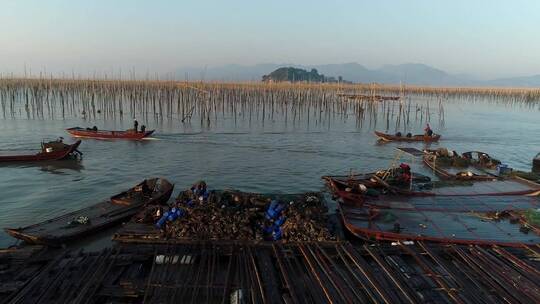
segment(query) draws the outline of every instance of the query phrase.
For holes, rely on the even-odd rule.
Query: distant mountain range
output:
[[[367,83],[396,84],[402,83],[412,85],[445,86],[475,86],[540,87],[540,75],[489,80],[478,80],[464,74],[451,74],[444,71],[424,64],[412,63],[393,65],[386,65],[376,69],[369,69],[357,63],[345,63],[341,64],[331,64],[307,66],[291,64],[260,64],[248,66],[233,64],[216,67],[200,68],[191,67],[178,69],[174,72],[177,79],[224,81],[261,81],[262,77],[281,67],[293,67],[308,70],[315,69],[319,72],[329,77],[341,78],[357,83]]]

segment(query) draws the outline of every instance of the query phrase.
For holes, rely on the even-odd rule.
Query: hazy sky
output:
[[[0,0],[0,72],[22,73],[25,66],[34,73],[38,71],[74,73],[115,73],[132,70],[164,73],[183,66],[214,66],[235,63],[247,65],[259,63],[291,63],[308,65],[315,64],[357,62],[371,68],[385,64],[424,63],[454,73],[466,73],[488,78],[510,76],[540,74],[540,1],[493,0],[443,1],[432,0],[420,1],[408,0],[352,1],[275,1],[236,1],[232,0],[212,1],[131,1],[125,0],[49,1]]]

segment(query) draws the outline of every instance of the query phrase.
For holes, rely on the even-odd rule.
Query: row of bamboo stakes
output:
[[[367,119],[371,127],[383,119],[387,130],[408,130],[413,122],[421,123],[436,121],[444,125],[444,106],[450,99],[463,98],[471,102],[489,100],[508,104],[535,105],[540,98],[540,89],[458,88],[443,88],[390,86],[355,84],[264,83],[233,83],[123,80],[97,80],[38,78],[27,79],[15,78],[0,78],[0,101],[3,118],[25,117],[29,119],[62,119],[78,117],[91,120],[133,118],[147,120],[151,118],[158,120],[168,119],[186,123],[197,121],[203,126],[217,125],[220,120],[227,119],[233,120],[235,125],[240,121],[251,123],[280,122],[296,124],[302,122],[322,126],[330,125],[333,121],[346,121],[352,118],[358,128],[362,127]],[[400,96],[399,100],[381,100],[375,96]],[[355,100],[354,95],[363,96]],[[374,96],[370,99],[364,96]]]

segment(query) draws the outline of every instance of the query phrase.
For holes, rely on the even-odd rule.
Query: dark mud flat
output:
[[[534,247],[512,248],[429,244],[420,242],[410,245],[352,245],[347,242],[333,243],[305,243],[287,244],[275,243],[269,246],[226,243],[121,246],[92,253],[65,251],[49,255],[48,261],[40,261],[30,256],[21,270],[19,262],[3,263],[6,268],[14,267],[18,273],[27,272],[33,274],[10,290],[2,290],[0,303],[228,303],[412,303],[483,303],[487,302],[538,303],[540,299],[540,248]],[[2,286],[13,280],[2,275]]]

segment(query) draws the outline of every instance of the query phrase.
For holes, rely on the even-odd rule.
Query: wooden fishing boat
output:
[[[94,130],[89,128],[85,129],[80,127],[75,127],[66,129],[66,131],[75,137],[89,138],[104,139],[120,139],[139,140],[147,137],[151,135],[156,130],[152,130],[141,132],[135,132],[134,130],[122,131],[98,130]]]
[[[32,244],[41,244],[57,246],[62,244],[96,232],[130,218],[139,211],[141,207],[150,204],[162,204],[167,202],[173,191],[174,185],[162,178],[153,178],[144,181],[132,188],[128,190],[115,195],[108,200],[99,203],[40,223],[21,228],[6,228],[5,231],[13,237],[23,240],[27,243]]]
[[[486,196],[536,196],[540,195],[540,184],[535,183],[518,177],[515,177],[492,181],[482,181],[478,182],[464,181],[459,180],[441,183],[439,182],[427,182],[424,176],[416,173],[417,177],[413,173],[413,180],[412,187],[400,187],[391,185],[379,178],[373,178],[375,174],[366,174],[351,176],[323,176],[326,182],[327,186],[336,198],[340,198],[343,203],[358,206],[369,205],[375,196],[380,197],[406,197],[410,196],[421,197],[429,197],[433,196],[442,197],[463,197]],[[378,195],[371,195],[360,189],[360,184],[377,191]]]
[[[78,155],[83,155],[77,149],[81,142],[80,140],[70,145],[65,144],[60,140],[42,143],[42,148],[39,152],[31,151],[0,151],[0,162],[30,162],[53,161],[64,159]]]
[[[416,142],[436,142],[440,140],[441,135],[437,134],[433,134],[432,136],[428,136],[423,134],[419,135],[413,135],[409,137],[407,136],[398,136],[385,133],[377,131],[374,131],[375,135],[384,141],[395,141]]]
[[[458,244],[493,245],[520,247],[524,245],[540,245],[540,229],[527,221],[523,213],[538,205],[538,198],[520,196],[514,197],[477,197],[438,197],[410,198],[406,200],[388,201],[384,204],[359,207],[342,204],[338,204],[344,225],[351,233],[363,239],[374,240],[401,241],[427,241]]]
[[[434,193],[427,191],[415,191],[410,187],[406,187],[392,186],[380,178],[375,174],[361,174],[363,175],[347,176],[323,176],[327,186],[335,197],[341,198],[342,202],[353,205],[362,206],[367,198],[380,195],[407,195],[430,196],[436,195]],[[413,185],[419,183],[417,184],[426,183],[425,176],[424,176],[420,174],[417,181],[413,176]],[[366,189],[374,189],[376,194],[372,194]],[[360,185],[366,186],[362,190]]]

